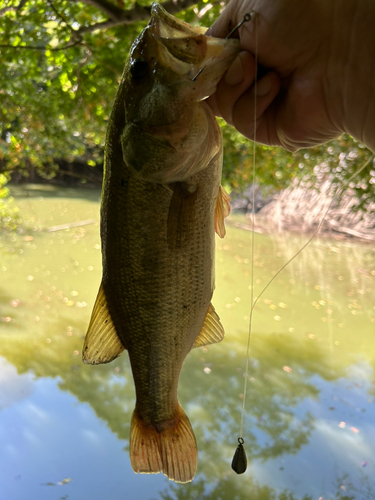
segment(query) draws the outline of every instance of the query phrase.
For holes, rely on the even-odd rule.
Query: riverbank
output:
[[[255,207],[262,207],[255,213],[255,231],[264,233],[294,232],[308,234],[313,234],[319,227],[319,235],[342,239],[343,238],[353,238],[364,241],[375,242],[375,203],[370,203],[365,211],[358,208],[358,200],[354,195],[353,190],[349,189],[338,199],[331,182],[326,181],[320,185],[319,189],[315,189],[302,183],[296,183],[276,195],[273,199],[269,197],[262,201],[257,193]],[[252,229],[251,203],[247,203],[247,216],[250,223],[238,225],[234,218],[230,223],[244,229]],[[236,198],[237,206],[240,206]]]

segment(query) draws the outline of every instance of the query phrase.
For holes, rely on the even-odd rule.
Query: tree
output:
[[[57,168],[55,160],[60,158],[70,161],[80,156],[92,166],[102,161],[106,126],[119,79],[132,42],[149,20],[151,7],[148,1],[139,3],[128,1],[87,0],[83,3],[72,0],[34,0],[26,1],[6,0],[0,12],[2,18],[0,84],[0,122],[2,126],[0,157],[7,170],[20,169],[26,171],[31,162],[43,176],[51,176]],[[199,3],[192,9],[186,10],[195,3],[191,0],[165,1],[164,6],[172,13],[177,13],[189,22],[199,20],[210,25],[221,6],[207,9],[206,0]]]
[[[92,167],[102,163],[106,127],[116,89],[132,42],[150,18],[150,0],[81,0],[0,0],[1,31],[0,36],[0,117],[1,132],[0,155],[0,170],[11,171],[18,170],[27,174],[32,164],[43,177],[52,177],[58,169],[57,160],[73,161],[78,159]],[[322,162],[329,171],[338,174],[339,183],[348,177],[371,153],[351,138],[345,137],[327,146],[302,151],[292,155],[279,148],[270,148],[259,145],[256,150],[258,184],[282,189],[296,176],[313,178],[315,165]],[[224,183],[237,190],[252,180],[252,162],[250,141],[245,139],[233,129],[222,124],[225,152]],[[168,11],[192,24],[211,25],[225,5],[226,0],[212,4],[205,0],[168,0],[162,3]],[[373,183],[375,179],[374,166],[369,165],[355,186],[363,207],[375,198]]]

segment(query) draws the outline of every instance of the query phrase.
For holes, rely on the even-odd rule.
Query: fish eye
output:
[[[130,71],[132,76],[135,80],[139,80],[143,78],[147,75],[148,71],[148,63],[142,58],[138,58],[131,62]]]

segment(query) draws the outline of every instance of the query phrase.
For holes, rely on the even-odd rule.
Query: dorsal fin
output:
[[[120,355],[125,348],[118,336],[113,322],[108,309],[108,306],[102,283],[101,283],[94,307],[83,347],[82,358],[84,363],[91,364],[97,364],[108,363]]]
[[[224,337],[224,329],[220,321],[220,319],[211,303],[210,303],[203,325],[198,335],[192,348],[220,342]]]

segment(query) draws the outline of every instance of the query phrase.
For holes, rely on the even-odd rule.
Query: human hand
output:
[[[257,81],[256,118],[256,141],[270,145],[280,145],[291,151],[323,143],[347,132],[374,149],[375,145],[375,84],[373,74],[375,70],[375,37],[373,27],[375,20],[375,9],[369,0],[312,0],[308,2],[297,0],[231,0],[227,8],[207,32],[211,36],[226,37],[231,29],[242,20],[244,14],[253,10],[255,14],[251,21],[243,24],[236,33],[244,50],[234,62],[219,84],[216,93],[207,100],[217,116],[221,116],[249,139],[254,139],[254,79],[256,46],[259,65],[266,69],[266,74]]]

